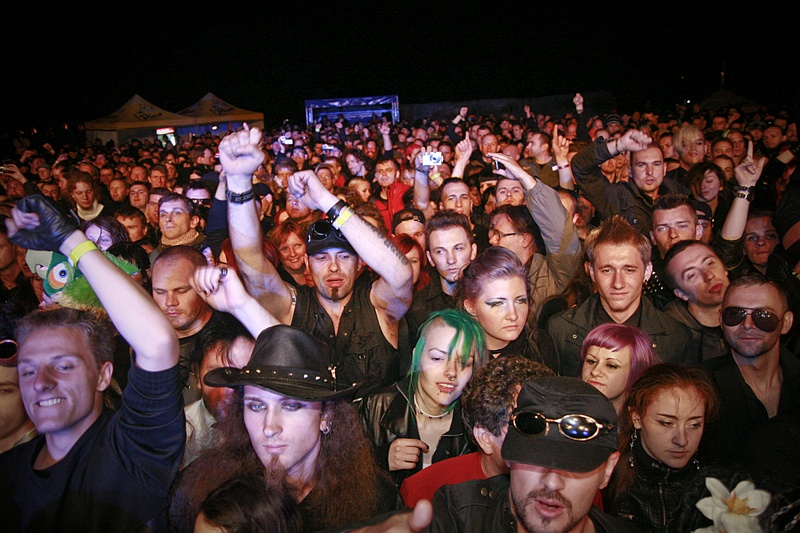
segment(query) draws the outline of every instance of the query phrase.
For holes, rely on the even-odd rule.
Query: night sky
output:
[[[401,104],[508,97],[523,98],[596,91],[612,91],[621,111],[646,108],[665,109],[684,99],[701,100],[719,88],[724,67],[726,88],[755,101],[794,108],[798,100],[798,50],[791,26],[770,33],[756,30],[748,16],[704,5],[685,12],[666,2],[645,11],[595,3],[590,11],[580,11],[563,1],[564,8],[542,8],[543,2],[487,2],[483,9],[446,2],[395,2],[358,7],[352,2],[218,2],[216,8],[203,8],[198,2],[127,3],[90,10],[73,3],[44,8],[37,3],[15,5],[21,12],[3,25],[2,121],[5,128],[91,120],[111,113],[136,94],[169,111],[177,112],[210,92],[238,107],[263,112],[269,125],[285,118],[301,122],[304,99],[369,95],[397,94]]]

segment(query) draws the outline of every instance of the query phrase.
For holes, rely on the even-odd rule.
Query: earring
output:
[[[630,468],[634,468],[634,452],[635,442],[638,437],[636,430],[634,430],[631,435],[629,447],[630,449],[629,456],[628,460]]]
[[[696,470],[700,470],[700,462],[698,458],[697,457],[697,453],[695,453],[695,455],[693,459],[693,463],[696,469]]]
[[[330,423],[327,423],[323,429],[321,431],[324,435],[328,435],[330,433],[331,429]]]

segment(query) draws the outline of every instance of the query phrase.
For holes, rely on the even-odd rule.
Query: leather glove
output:
[[[19,229],[13,236],[9,236],[10,241],[27,249],[58,252],[60,246],[69,235],[79,229],[79,223],[74,216],[68,213],[54,201],[50,198],[42,195],[31,195],[24,197],[17,201],[16,208],[22,212],[38,214],[39,220],[39,225],[32,229]]]

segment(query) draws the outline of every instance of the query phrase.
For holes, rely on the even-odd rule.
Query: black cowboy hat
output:
[[[264,330],[258,337],[250,361],[244,368],[226,367],[215,369],[206,374],[204,381],[207,385],[217,387],[238,387],[246,385],[253,385],[290,398],[309,401],[321,401],[352,397],[361,383],[338,384],[331,363],[329,346],[300,329],[284,325],[277,325]]]

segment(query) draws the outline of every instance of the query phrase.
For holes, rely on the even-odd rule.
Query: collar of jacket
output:
[[[640,437],[635,441],[634,448],[634,462],[637,476],[649,481],[660,483],[679,480],[688,476],[698,469],[691,458],[684,468],[679,469],[673,468],[653,458],[644,450],[640,433]]]
[[[588,298],[582,305],[572,309],[572,313],[565,314],[564,318],[582,330],[589,331],[599,324],[594,323],[597,310],[601,303],[599,294],[595,293]],[[658,311],[648,298],[643,294],[641,298],[641,311],[640,326],[645,330],[648,335],[661,335],[666,334],[666,330],[659,316]]]

